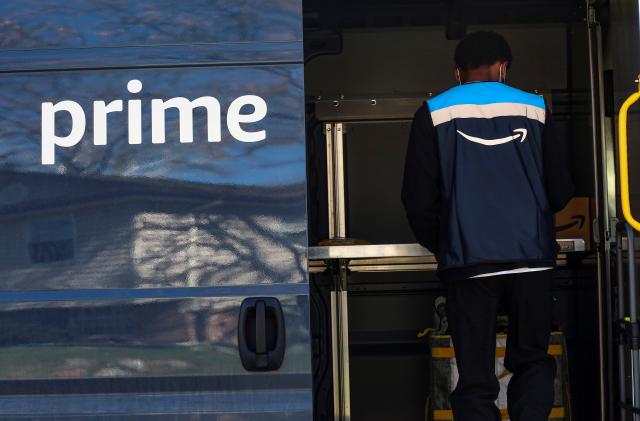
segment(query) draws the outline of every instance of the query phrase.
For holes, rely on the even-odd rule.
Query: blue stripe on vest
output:
[[[483,105],[497,103],[517,103],[539,107],[545,109],[544,99],[540,96],[522,91],[499,82],[476,82],[457,86],[450,89],[432,99],[428,100],[427,103],[431,112],[452,106],[466,104]]]

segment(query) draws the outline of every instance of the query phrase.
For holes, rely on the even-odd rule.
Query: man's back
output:
[[[452,268],[491,263],[530,263],[553,267],[556,251],[553,218],[547,200],[543,182],[542,140],[546,113],[543,99],[497,82],[476,82],[456,87],[429,101],[428,106],[437,134],[443,190],[443,238],[441,261],[443,267]]]
[[[542,97],[519,90],[502,83],[489,81],[468,83],[457,86],[428,101],[423,109],[425,122],[427,135],[421,140],[411,140],[407,157],[407,168],[410,172],[412,156],[422,148],[433,148],[434,165],[438,164],[439,209],[438,244],[437,251],[441,276],[445,278],[466,278],[480,274],[521,268],[554,267],[557,250],[555,239],[553,213],[563,206],[571,194],[570,190],[549,196],[547,179],[567,167],[549,168],[548,155],[557,152],[558,145],[555,137],[549,112]],[[415,174],[405,174],[405,187],[415,179]],[[426,142],[428,145],[410,145],[416,142]],[[405,205],[412,200],[404,195]],[[551,196],[561,196],[559,201]]]

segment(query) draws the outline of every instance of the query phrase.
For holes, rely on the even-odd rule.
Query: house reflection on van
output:
[[[237,347],[237,314],[234,299],[213,303],[207,300],[168,300],[164,301],[138,300],[130,302],[69,305],[65,302],[49,303],[42,305],[3,305],[0,310],[0,323],[7,327],[0,332],[0,345],[3,349],[3,361],[0,365],[0,375],[3,379],[40,378],[78,378],[177,375],[195,375],[212,370],[213,362],[220,363],[219,358],[227,358],[232,363],[234,351]]]
[[[72,378],[238,374],[244,370],[238,358],[238,309],[241,299],[234,296],[212,299],[207,296],[208,287],[253,285],[272,281],[289,282],[304,278],[305,265],[289,236],[305,236],[306,227],[293,215],[285,222],[280,219],[292,189],[256,187],[253,193],[261,196],[259,203],[247,205],[242,198],[225,186],[186,184],[170,186],[171,182],[113,178],[109,179],[47,174],[5,172],[0,175],[0,217],[3,221],[3,235],[0,239],[0,262],[7,289],[32,291],[68,288],[63,300],[0,304],[0,345],[3,355],[0,371],[1,379]],[[97,288],[116,291],[132,290],[110,300],[92,300],[91,291]],[[304,342],[307,332],[304,322],[287,332],[290,343]],[[282,304],[294,318],[308,319],[295,300],[282,299]],[[163,288],[168,292],[165,298],[138,298],[137,292],[148,288]],[[291,369],[307,361],[294,359],[288,364]],[[197,287],[185,295],[178,287]],[[286,225],[286,236],[275,231]]]
[[[292,214],[289,219],[280,216],[287,213],[291,188],[252,187],[253,192],[261,196],[259,203],[248,204],[228,187],[216,185],[181,184],[178,188],[168,181],[110,179],[31,173],[6,173],[0,174],[4,188],[0,193],[0,216],[6,223],[0,242],[0,264],[9,288],[44,289],[66,287],[81,288],[199,287],[264,283],[272,281],[291,282],[303,278],[306,270],[299,244],[291,241],[291,236],[305,238],[306,225]],[[10,192],[23,191],[19,201],[9,196]],[[277,232],[285,227],[286,237]]]

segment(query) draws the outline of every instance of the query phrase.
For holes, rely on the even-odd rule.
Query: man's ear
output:
[[[501,73],[500,71],[502,79],[501,82],[506,83],[507,73],[507,71],[510,65],[510,62],[506,61],[501,61],[500,63]]]

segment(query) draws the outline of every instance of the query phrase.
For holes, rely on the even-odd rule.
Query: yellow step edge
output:
[[[436,421],[453,420],[453,414],[451,410],[433,410],[433,420]],[[565,411],[563,407],[553,407],[548,418],[553,419],[560,419],[565,417]],[[506,409],[500,409],[501,419],[505,420],[509,419],[508,413]]]
[[[453,347],[433,347],[431,351],[432,358],[444,358],[448,359],[455,358],[455,355]],[[562,347],[561,345],[551,344],[548,349],[548,354],[554,356],[559,356],[563,354]],[[502,347],[498,347],[496,350],[496,358],[504,358],[506,353],[506,348]]]

